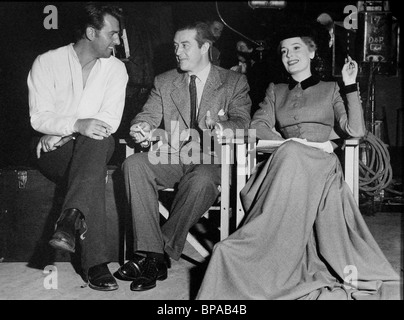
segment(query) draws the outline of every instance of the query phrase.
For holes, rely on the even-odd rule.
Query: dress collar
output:
[[[319,79],[313,75],[308,78],[304,80],[301,82],[300,83],[302,89],[304,90],[319,83]],[[291,76],[289,79],[289,90],[292,90],[299,82],[295,81]]]

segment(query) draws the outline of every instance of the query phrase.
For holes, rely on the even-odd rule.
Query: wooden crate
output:
[[[54,231],[55,223],[61,212],[64,190],[45,177],[37,170],[30,168],[13,168],[0,170],[0,262],[26,262],[34,267],[42,267],[55,262],[72,261],[70,260],[78,258],[66,252],[55,250],[49,246],[48,242]],[[126,217],[124,186],[121,171],[115,167],[109,167],[107,176],[106,203],[108,222],[108,242],[115,253],[114,261],[123,262],[124,236],[123,229]]]

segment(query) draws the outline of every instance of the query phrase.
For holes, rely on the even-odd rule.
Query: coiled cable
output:
[[[359,161],[359,190],[371,197],[379,196],[381,191],[384,190],[400,196],[404,194],[391,188],[390,187],[393,181],[393,172],[390,160],[390,155],[388,149],[388,145],[368,130],[361,142],[361,153]]]

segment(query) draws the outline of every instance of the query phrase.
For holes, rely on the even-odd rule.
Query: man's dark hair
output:
[[[197,41],[199,48],[205,43],[207,42],[210,44],[210,48],[215,41],[215,38],[211,32],[208,24],[204,22],[196,21],[198,22],[191,23],[184,26],[178,29],[177,32],[179,31],[188,30],[196,30],[196,34],[195,39]]]
[[[109,14],[115,18],[120,22],[122,17],[122,12],[120,8],[116,6],[110,6],[92,2],[86,4],[76,18],[76,22],[74,34],[75,40],[77,41],[85,37],[86,29],[88,27],[92,27],[97,30],[101,30],[104,25],[104,19],[105,15]]]

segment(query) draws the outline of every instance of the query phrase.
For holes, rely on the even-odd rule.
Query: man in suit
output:
[[[188,231],[193,226],[215,201],[219,193],[220,175],[220,165],[212,162],[209,154],[204,155],[200,139],[204,133],[212,133],[215,139],[220,140],[224,133],[243,129],[247,130],[250,120],[251,101],[248,94],[249,88],[246,77],[241,74],[215,66],[209,60],[209,50],[214,40],[207,23],[198,22],[180,29],[176,33],[174,39],[174,48],[179,68],[171,70],[156,77],[152,91],[142,111],[131,121],[130,136],[144,147],[149,146],[152,135],[162,131],[161,126],[165,129],[162,142],[157,149],[153,146],[149,152],[135,154],[127,158],[123,165],[126,189],[133,217],[135,256],[117,271],[116,276],[122,279],[132,281],[130,288],[134,291],[143,291],[156,287],[156,280],[167,279],[167,255],[175,260],[179,259],[184,247]],[[168,220],[161,228],[158,207],[158,190],[175,187],[176,191]],[[191,103],[193,81],[195,81],[197,110],[193,121]]]

